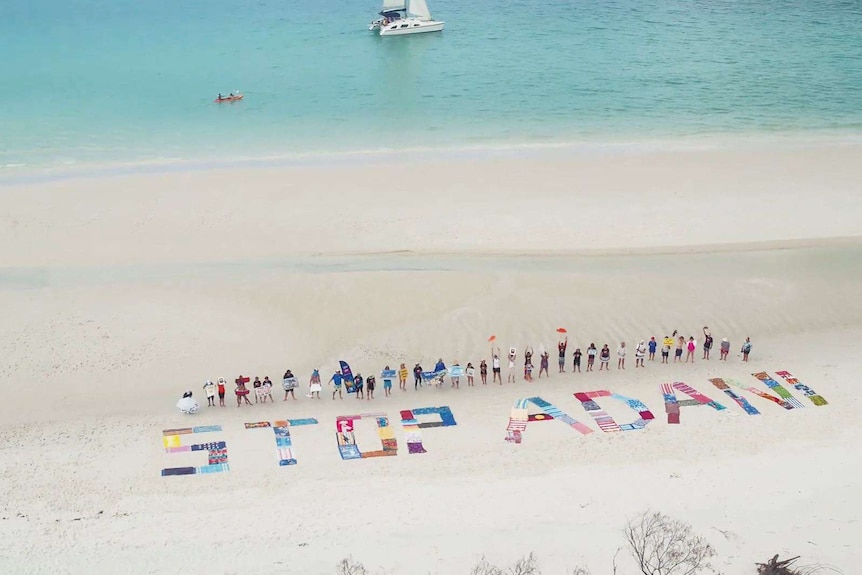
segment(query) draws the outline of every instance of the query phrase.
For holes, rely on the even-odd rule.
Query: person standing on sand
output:
[[[365,399],[370,400],[374,398],[374,392],[376,384],[375,375],[369,375],[366,379],[366,385],[367,395]]]
[[[703,331],[704,335],[703,354],[703,360],[709,360],[710,351],[713,344],[713,338],[707,326],[704,326]]]
[[[582,353],[580,348],[576,348],[573,354],[573,367],[572,372],[581,372],[581,361]]]
[[[683,349],[685,345],[685,341],[683,336],[679,336],[676,347],[675,352],[675,359],[674,363],[681,362],[682,360]]]
[[[363,377],[358,372],[354,378],[355,399],[361,399],[359,398],[365,399],[364,390],[364,382]]]
[[[492,383],[497,380],[501,386],[502,385],[501,370],[501,364],[499,352],[497,348],[497,352],[493,354],[492,359]]]
[[[609,370],[610,353],[608,344],[604,344],[602,349],[600,353],[600,372],[604,369]]]
[[[550,377],[548,372],[549,368],[549,353],[546,351],[541,354],[540,359],[540,367],[539,378],[541,378],[544,371],[545,377]]]
[[[422,386],[422,373],[423,369],[419,363],[416,363],[413,369],[414,381],[414,390],[418,390],[418,388]]]
[[[618,369],[625,369],[625,359],[627,351],[626,346],[624,341],[622,341],[619,346],[617,351],[618,357]]]
[[[748,362],[749,360],[749,356],[752,346],[751,342],[749,337],[747,337],[741,349],[741,353],[743,354],[743,360],[741,361]]]
[[[657,348],[657,343],[654,336],[649,339],[650,340],[648,344],[649,354],[649,360],[653,362]]]
[[[272,383],[269,377],[265,376],[264,380],[263,380],[261,389],[262,403],[266,403],[267,397],[271,402],[275,402],[272,396]]]
[[[595,358],[597,354],[597,350],[594,343],[591,343],[588,349],[587,353],[588,357],[587,364],[587,371],[589,372],[593,371]]]
[[[314,398],[320,399],[320,392],[322,388],[320,377],[319,369],[314,369],[311,375],[309,383],[309,395]]]
[[[333,401],[337,392],[339,399],[343,399],[342,392],[342,387],[343,377],[341,371],[336,371],[328,382],[333,384],[333,387],[332,397]]]
[[[636,356],[636,367],[644,367],[644,359],[646,351],[646,347],[644,342],[642,339],[638,345],[637,344],[635,358]]]
[[[440,357],[434,367],[435,381],[436,381],[435,386],[439,387],[443,385],[447,370],[445,363]]]
[[[225,378],[219,377],[217,381],[217,385],[219,400],[219,406],[225,407],[225,400],[224,402],[226,392],[225,388],[226,384]]]
[[[390,371],[390,368],[387,364],[384,369],[384,375],[382,375],[383,382],[384,388],[384,395],[387,397],[391,395],[392,381],[392,377],[385,373]]]
[[[672,338],[665,336],[661,350],[661,354],[662,358],[661,363],[667,364],[671,347],[673,342]]]
[[[208,403],[208,406],[215,406],[215,384],[211,380],[207,380],[203,387],[204,388]]]
[[[262,383],[259,377],[257,375],[254,380],[253,385],[255,399],[255,403],[258,403],[261,393]]]
[[[727,338],[723,338],[720,345],[720,360],[726,361],[729,353],[730,347],[730,343]]]
[[[283,401],[287,401],[289,394],[296,401],[295,393],[295,389],[298,384],[296,377],[292,373],[291,369],[287,369],[283,377],[283,381],[282,385],[285,392]]]
[[[483,358],[480,363],[480,378],[482,382],[482,386],[487,384],[487,363]]]
[[[468,362],[465,372],[466,372],[467,382],[468,386],[474,386],[474,378],[475,368],[473,367],[471,362]]]
[[[456,375],[451,376],[451,387],[455,388],[459,388],[460,380],[460,376]],[[456,360],[452,367],[456,372],[460,372],[460,363]]]
[[[510,348],[508,358],[508,366],[507,383],[515,383],[515,375],[514,371],[516,358],[516,352],[515,348]]]
[[[528,381],[532,381],[532,371],[533,367],[532,360],[533,350],[531,346],[528,346],[525,350],[525,370],[524,379]]]
[[[558,342],[558,357],[559,373],[564,373],[565,371],[564,367],[565,363],[567,344],[567,335],[564,340]]]
[[[241,374],[235,381],[236,386],[235,390],[235,394],[237,399],[237,407],[241,407],[243,399],[247,405],[252,405],[252,403],[248,400],[247,396],[249,393],[245,383],[245,379]]]
[[[694,337],[691,335],[687,344],[687,351],[685,363],[688,363],[690,359],[693,364],[695,360],[694,353],[696,349],[696,343]]]
[[[402,391],[406,391],[406,383],[408,375],[408,371],[406,367],[405,363],[401,363],[399,370],[399,386]]]

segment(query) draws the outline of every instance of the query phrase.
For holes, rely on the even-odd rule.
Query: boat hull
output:
[[[380,28],[379,36],[390,36],[405,35],[430,32],[438,32],[443,30],[445,22],[439,21],[401,20]]]
[[[240,96],[227,97],[219,99],[218,98],[213,101],[216,103],[224,103],[235,102],[239,101],[243,99],[244,95],[238,95]]]

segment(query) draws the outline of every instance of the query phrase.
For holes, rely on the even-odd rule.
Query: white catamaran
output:
[[[443,30],[445,22],[433,20],[425,0],[384,0],[383,6],[380,12],[381,17],[375,20],[369,24],[369,30],[379,30],[380,36],[400,35],[439,31]]]
[[[406,0],[383,0],[383,4],[379,13],[380,17],[372,21],[369,25],[369,30],[373,31],[378,30],[385,25],[398,19],[402,19],[406,17]]]

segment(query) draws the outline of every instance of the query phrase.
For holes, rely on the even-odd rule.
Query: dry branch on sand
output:
[[[765,563],[756,563],[757,575],[813,575],[820,572],[827,571],[838,573],[838,571],[830,567],[819,565],[812,565],[795,568],[793,565],[799,558],[799,556],[783,560],[779,560],[779,555],[775,554],[770,560]]]
[[[643,575],[692,575],[711,570],[710,559],[715,556],[715,551],[707,541],[694,533],[691,526],[683,522],[673,519],[658,512],[647,512],[638,518],[630,521],[623,530],[631,553]]]
[[[362,563],[355,562],[350,558],[344,558],[337,565],[336,575],[367,575],[367,571]]]
[[[490,563],[483,557],[477,565],[472,568],[470,575],[541,575],[538,566],[538,562],[532,552],[529,555],[518,560],[508,569],[501,568]]]
[[[643,575],[693,575],[714,571],[709,561],[715,556],[715,551],[704,538],[694,533],[691,526],[657,512],[648,512],[629,521],[623,531],[631,554]],[[470,571],[470,575],[541,575],[536,556],[531,552],[507,568],[502,568],[489,562],[484,556]],[[799,557],[781,560],[777,554],[765,563],[756,563],[757,575],[812,575],[824,571],[841,573],[830,567],[818,565],[799,567],[792,567]],[[364,565],[349,557],[338,562],[336,575],[369,575]],[[578,566],[569,575],[590,575],[590,569]],[[618,573],[617,557],[621,549],[613,556],[612,569],[613,575]]]

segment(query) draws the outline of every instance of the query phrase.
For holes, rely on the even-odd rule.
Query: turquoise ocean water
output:
[[[723,134],[862,133],[862,3],[857,1],[501,0],[428,0],[433,15],[447,22],[444,33],[382,38],[366,30],[379,5],[373,0],[38,0],[4,0],[0,5],[0,173],[42,167],[175,160],[209,161],[330,152],[522,145],[569,142],[630,141]],[[244,102],[218,105],[211,101],[219,93],[238,89],[247,94]]]

